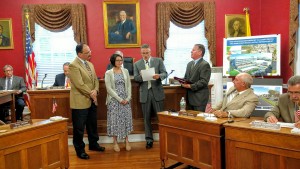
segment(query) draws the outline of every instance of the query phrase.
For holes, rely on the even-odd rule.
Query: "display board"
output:
[[[246,37],[224,38],[223,57],[223,76],[235,76],[240,73],[245,72],[250,74],[253,76],[280,76],[280,34],[276,35],[267,35]]]

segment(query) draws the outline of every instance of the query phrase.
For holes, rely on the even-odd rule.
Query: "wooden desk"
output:
[[[217,121],[205,121],[203,117],[179,116],[172,115],[167,112],[158,112],[159,126],[160,152],[160,156],[162,163],[162,168],[166,167],[164,161],[170,158],[179,162],[185,163],[203,169],[221,169],[224,162],[224,155],[222,154],[224,147],[224,130],[223,123],[227,122],[227,119],[217,119]]]
[[[33,120],[33,124],[28,126],[23,127],[14,129],[10,129],[8,125],[0,126],[0,130],[8,130],[5,132],[0,134],[0,169],[23,169],[46,168],[50,169],[53,168],[69,168],[68,144],[67,125],[67,120],[56,121],[54,122],[47,120]]]
[[[291,134],[290,131],[292,129],[284,128],[283,127],[280,131],[252,128],[249,123],[253,120],[249,119],[248,120],[239,122],[235,122],[230,124],[225,124],[226,152],[226,169],[258,169],[262,168],[267,169],[298,169],[300,162],[300,143],[299,145],[300,135],[298,134]]]
[[[14,92],[12,91],[1,91],[0,96],[0,104],[1,104],[5,103],[10,102],[11,116],[11,120],[12,122],[16,122],[15,106],[15,99]]]
[[[30,96],[31,112],[31,118],[36,119],[48,119],[49,117],[58,115],[61,116],[66,117],[70,120],[68,122],[69,134],[72,134],[72,125],[71,112],[69,100],[70,94],[70,90],[55,89],[57,90],[27,90]],[[144,133],[144,128],[143,115],[140,102],[139,101],[139,84],[132,80],[132,98],[131,102],[132,108],[133,126],[134,130],[133,133]],[[104,80],[100,80],[99,89],[100,93],[98,96],[98,107],[97,111],[98,127],[98,132],[102,135],[106,135],[107,121],[107,108],[105,103],[107,94]],[[165,110],[174,109],[179,111],[179,104],[181,97],[186,96],[186,89],[179,86],[165,86],[164,89],[166,97],[164,104]],[[158,122],[156,117],[153,114],[152,117],[153,131],[158,131]],[[52,110],[53,98],[55,98],[58,106],[56,111],[53,115]]]

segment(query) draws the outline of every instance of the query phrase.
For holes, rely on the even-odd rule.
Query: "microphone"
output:
[[[169,75],[170,75],[176,70],[170,70],[172,71],[168,74],[167,75],[165,82],[165,84],[163,85],[167,86],[168,85],[167,82]]]
[[[47,76],[47,74],[45,74],[43,79],[42,80],[41,84],[41,88],[43,88],[43,84],[44,80]]]

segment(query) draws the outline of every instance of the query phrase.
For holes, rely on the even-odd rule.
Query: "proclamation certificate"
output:
[[[144,82],[145,81],[154,80],[153,77],[155,73],[155,71],[153,67],[148,69],[142,70],[141,69],[141,74]]]

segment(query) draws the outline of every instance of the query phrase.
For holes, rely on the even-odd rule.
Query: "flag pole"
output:
[[[245,11],[246,19],[246,36],[251,36],[251,32],[250,19],[249,10],[251,10],[247,7],[246,6],[243,10],[244,13]]]

